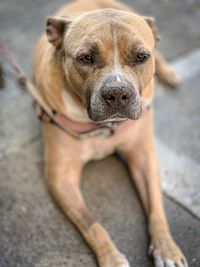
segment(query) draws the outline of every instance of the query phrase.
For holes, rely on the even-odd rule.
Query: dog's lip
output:
[[[98,122],[99,124],[103,123],[112,122],[120,122],[128,120],[126,119],[128,118],[124,118],[116,117],[117,118],[112,118],[108,119]]]
[[[102,125],[108,123],[117,123],[118,124],[124,122],[128,120],[128,118],[116,117],[112,118],[110,118],[100,121],[96,122],[101,125],[102,123]]]

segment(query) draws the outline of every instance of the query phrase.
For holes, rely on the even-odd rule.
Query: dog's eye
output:
[[[136,55],[135,62],[136,64],[140,64],[146,62],[144,61],[148,61],[147,60],[150,56],[150,54],[146,53],[139,53]]]
[[[84,55],[80,57],[79,56],[79,60],[81,63],[88,64],[93,64],[94,62],[94,60],[92,56],[88,55]]]

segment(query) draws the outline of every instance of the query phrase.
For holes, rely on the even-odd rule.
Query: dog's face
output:
[[[153,52],[155,44],[155,37],[149,25],[150,21],[146,22],[144,18],[131,13],[109,9],[105,9],[82,15],[73,21],[63,18],[49,18],[47,24],[47,34],[50,42],[56,46],[56,49],[61,51],[62,57],[62,63],[68,83],[83,102],[87,109],[89,117],[93,120],[99,122],[110,121],[114,121],[126,119],[138,119],[142,114],[141,96],[142,92],[151,80],[154,73],[154,59]]]

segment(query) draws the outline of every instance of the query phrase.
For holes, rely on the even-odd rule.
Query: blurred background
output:
[[[0,267],[48,267],[52,266],[83,267],[95,267],[96,263],[93,255],[73,226],[66,220],[49,195],[43,181],[43,154],[40,124],[33,111],[31,96],[18,88],[13,71],[0,54],[0,61],[3,67],[5,75],[5,89],[0,91],[0,210],[1,214],[0,225]],[[176,68],[182,79],[182,86],[176,90],[167,90],[158,85],[157,95],[155,100],[156,140],[160,164],[165,205],[171,229],[175,239],[183,250],[189,261],[189,266],[200,267],[200,178],[200,87],[200,0],[127,0],[122,2],[129,4],[141,14],[155,17],[161,38],[158,48]],[[114,155],[99,162],[93,162],[86,167],[83,177],[82,187],[87,203],[97,218],[109,232],[120,250],[127,256],[132,266],[153,266],[151,261],[147,257],[147,249],[148,241],[145,217],[126,168]],[[46,17],[55,13],[58,8],[67,1],[59,0],[55,1],[51,0],[0,0],[0,36],[6,41],[19,63],[30,77],[32,69],[32,55],[37,39],[45,30]]]

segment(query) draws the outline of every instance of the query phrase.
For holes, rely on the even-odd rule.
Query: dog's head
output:
[[[87,109],[89,117],[96,122],[113,121],[130,118],[135,120],[140,117],[142,112],[141,97],[142,92],[151,80],[155,70],[153,53],[155,45],[155,41],[158,37],[156,29],[153,24],[152,18],[145,18],[134,14],[130,12],[119,11],[111,9],[105,9],[87,13],[82,15],[73,20],[67,18],[57,17],[52,17],[47,20],[47,33],[48,39],[62,55],[62,63],[66,77],[68,83],[83,102]]]

